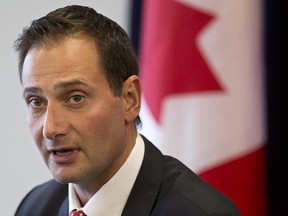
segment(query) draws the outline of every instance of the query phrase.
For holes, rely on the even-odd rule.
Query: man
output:
[[[141,87],[136,56],[125,31],[115,22],[87,7],[72,5],[51,12],[45,16],[32,22],[15,42],[15,48],[19,53],[19,71],[21,83],[23,87],[23,97],[27,104],[29,129],[39,150],[54,179],[36,187],[23,199],[16,212],[17,216],[73,215],[74,210],[83,210],[82,215],[127,216],[161,215],[166,216],[193,215],[198,216],[211,215],[241,215],[235,205],[225,196],[202,180],[179,161],[169,156],[165,156],[150,142],[136,131],[141,122],[139,116],[141,101]]]

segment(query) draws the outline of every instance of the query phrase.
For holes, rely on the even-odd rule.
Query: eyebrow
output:
[[[68,88],[66,87],[75,86],[81,85],[91,88],[87,83],[81,81],[81,80],[76,79],[74,80],[73,80],[65,82],[60,82],[55,84],[54,86],[54,90]],[[35,93],[42,92],[41,88],[35,87],[26,87],[23,92],[23,97],[26,93],[30,92],[31,93]]]
[[[23,94],[23,98],[24,97],[26,93],[34,93],[41,92],[41,89],[37,87],[26,87],[24,90],[22,96]]]
[[[61,89],[66,88],[72,86],[82,85],[88,87],[89,87],[88,84],[80,80],[76,79],[74,80],[73,80],[65,82],[60,82],[55,84],[54,87],[55,91],[57,89]]]

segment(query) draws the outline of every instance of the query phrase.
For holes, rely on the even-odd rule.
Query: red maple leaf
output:
[[[152,113],[155,119],[160,123],[160,115],[162,102],[167,96],[175,94],[195,93],[201,91],[221,90],[221,86],[212,73],[208,65],[199,50],[196,41],[199,32],[211,21],[213,17],[198,10],[191,7],[185,6],[178,2],[173,0],[147,0],[144,12],[144,19],[142,31],[142,37],[140,63],[140,74],[142,82],[143,94]]]

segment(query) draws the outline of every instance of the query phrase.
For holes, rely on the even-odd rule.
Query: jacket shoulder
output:
[[[216,189],[211,185],[178,160],[170,156],[164,156],[165,166],[165,170],[161,187],[158,198],[158,205],[156,205],[154,212],[156,215],[162,211],[167,211],[167,213],[175,212],[175,215],[191,215],[192,213],[196,215],[219,215],[240,216],[239,208],[224,194]]]
[[[23,198],[16,211],[15,216],[29,216],[33,215],[38,216],[58,215],[59,210],[64,201],[67,197],[68,193],[68,188],[67,184],[61,184],[53,180],[51,180],[35,187]]]

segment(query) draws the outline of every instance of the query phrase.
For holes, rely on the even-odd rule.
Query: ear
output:
[[[139,114],[141,105],[141,86],[139,77],[135,75],[132,75],[124,82],[122,92],[122,96],[124,100],[125,118],[126,122],[134,122],[134,121]]]

